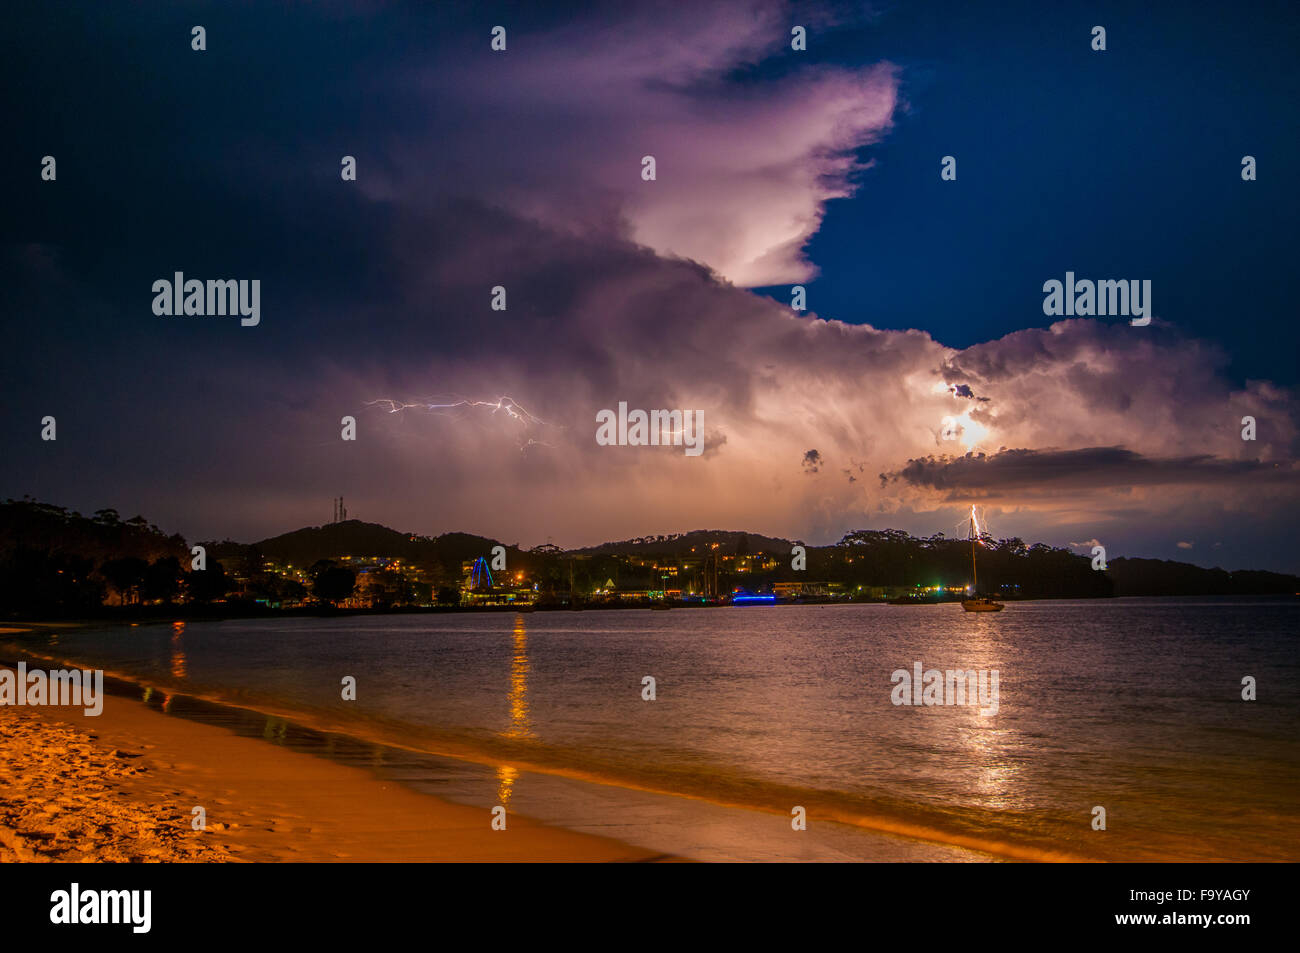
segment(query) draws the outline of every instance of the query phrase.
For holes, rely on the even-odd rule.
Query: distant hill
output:
[[[505,544],[508,556],[522,561],[521,551],[516,547],[489,538],[457,532],[431,537],[402,533],[381,525],[354,519],[317,527],[308,527],[249,544],[241,544],[230,541],[205,543],[211,556],[219,560],[236,562],[253,554],[281,563],[307,567],[322,559],[333,559],[342,556],[398,558],[419,565],[441,565],[457,571],[463,561],[489,556],[494,546]]]
[[[1115,594],[1119,596],[1263,595],[1300,593],[1300,577],[1264,571],[1249,570],[1229,571],[1217,568],[1209,569],[1178,561],[1121,557],[1107,561],[1107,571],[1115,583]]]
[[[540,582],[544,591],[602,583],[609,577],[626,586],[644,576],[650,585],[654,574],[627,560],[674,559],[716,548],[722,558],[763,553],[782,557],[775,568],[753,569],[727,582],[755,586],[806,579],[872,586],[963,585],[968,581],[969,549],[964,540],[947,540],[940,534],[923,540],[898,530],[860,530],[848,534],[836,545],[807,548],[807,571],[794,571],[788,558],[794,541],[734,530],[704,530],[634,538],[566,551],[549,544],[526,551],[491,538],[456,531],[433,537],[404,533],[379,524],[349,520],[322,526],[307,527],[252,543],[205,542],[209,557],[232,569],[260,572],[263,559],[305,568],[341,556],[395,558],[429,570],[449,586],[462,578],[462,565],[504,544],[510,573],[522,571]],[[114,510],[99,510],[91,517],[25,498],[0,503],[0,610],[36,591],[53,593],[45,602],[65,608],[95,603],[106,562],[130,557],[151,563],[174,556],[188,572],[189,544],[179,535],[168,535],[138,516],[123,521]],[[1120,557],[1110,560],[1105,573],[1091,572],[1088,558],[1041,544],[987,539],[980,558],[980,584],[1028,598],[1068,598],[1090,596],[1288,595],[1300,592],[1300,577],[1264,571],[1208,569],[1181,562]]]
[[[219,559],[241,558],[255,549],[266,559],[307,567],[318,560],[346,555],[400,558],[416,563],[437,562],[450,565],[488,555],[495,545],[505,545],[511,565],[528,566],[532,561],[529,552],[488,537],[456,532],[430,537],[402,533],[376,523],[350,520],[300,529],[249,544],[230,541],[204,543],[210,554]],[[542,546],[537,556],[548,550],[553,554],[593,555],[636,554],[680,555],[703,550],[717,543],[722,554],[789,553],[792,541],[739,531],[698,530],[687,533],[636,538],[566,551]]]
[[[416,545],[409,536],[378,524],[349,520],[343,522],[296,530],[250,544],[241,544],[228,541],[221,543],[207,543],[209,553],[220,559],[241,554],[255,547],[267,559],[298,565],[310,565],[319,559],[337,557],[341,555],[398,557],[409,558],[414,555]]]
[[[641,537],[572,550],[576,554],[585,555],[608,554],[640,554],[685,555],[693,550],[701,551],[718,542],[720,552],[726,555],[746,555],[762,552],[773,554],[788,553],[793,545],[793,541],[740,531],[696,530],[689,533]]]

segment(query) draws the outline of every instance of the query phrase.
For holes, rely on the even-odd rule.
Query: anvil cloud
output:
[[[605,6],[581,19],[511,26],[508,53],[492,55],[484,30],[427,31],[428,42],[341,60],[335,69],[253,73],[270,124],[249,130],[244,73],[172,68],[173,84],[149,83],[151,108],[174,125],[133,127],[136,152],[171,157],[143,177],[119,149],[98,154],[111,189],[79,187],[76,164],[60,161],[69,222],[60,238],[44,205],[23,210],[43,225],[0,255],[11,342],[0,363],[14,394],[0,436],[12,451],[0,465],[0,495],[31,494],[88,512],[109,505],[196,538],[257,539],[325,519],[325,500],[344,494],[353,516],[414,532],[472,531],[531,546],[550,539],[565,546],[696,528],[737,528],[824,544],[858,527],[956,533],[971,502],[985,506],[992,533],[1057,543],[1099,538],[1112,555],[1176,555],[1183,540],[1235,567],[1296,569],[1296,394],[1264,381],[1231,382],[1224,352],[1160,319],[1138,329],[1124,321],[1072,319],[955,349],[923,329],[887,330],[790,307],[745,289],[813,278],[807,247],[835,198],[856,192],[859,213],[869,215],[871,149],[888,140],[903,104],[900,69],[884,61],[849,67],[789,58],[790,11],[769,4],[664,6],[652,15]],[[261,280],[261,321],[255,329],[150,312],[150,281],[178,270]],[[620,405],[702,411],[705,451],[696,458],[671,447],[599,446],[596,414]],[[114,139],[113,104],[130,100],[113,86],[102,110],[85,111],[86,138]],[[59,442],[41,446],[30,423],[58,415]],[[39,73],[38,81],[88,88],[72,67]],[[319,58],[357,40],[335,32],[330,14]],[[204,112],[185,108],[216,86],[233,92]],[[357,156],[357,182],[338,180],[339,155]],[[658,180],[640,180],[641,156],[657,157]],[[342,416],[357,418],[357,441],[339,440]],[[1257,418],[1258,441],[1241,440],[1241,417]],[[1034,285],[1023,324],[1042,320]],[[489,308],[493,287],[507,288],[507,310]]]
[[[426,195],[466,194],[499,204],[562,229],[613,229],[663,255],[700,261],[737,286],[759,286],[810,279],[817,271],[802,252],[821,220],[828,200],[853,194],[853,175],[867,165],[859,152],[887,131],[898,99],[896,70],[886,62],[856,69],[799,64],[777,80],[735,79],[733,73],[790,52],[789,11],[768,2],[623,9],[617,21],[594,18],[550,30],[513,34],[507,53],[496,56],[458,46],[445,49],[434,64],[386,72],[378,83],[401,87],[413,107],[438,117],[437,135],[398,152],[391,174],[365,185],[377,198],[416,190]],[[656,158],[657,179],[643,182],[641,160],[646,154]]]

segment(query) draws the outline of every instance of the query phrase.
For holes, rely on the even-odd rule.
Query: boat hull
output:
[[[962,603],[963,610],[969,612],[995,612],[1003,610],[1005,605],[988,600],[979,599],[981,600],[964,600]]]

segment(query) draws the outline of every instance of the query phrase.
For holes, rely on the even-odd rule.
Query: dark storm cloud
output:
[[[1299,475],[1294,465],[1256,460],[1227,460],[1204,454],[1155,460],[1121,447],[1095,447],[1061,451],[1018,449],[991,454],[977,453],[955,458],[929,457],[911,460],[899,470],[881,475],[881,486],[898,481],[956,495],[966,492],[995,490],[1006,495],[1026,490],[1051,492],[1058,489],[1089,490],[1106,487],[1203,485],[1240,487],[1266,484],[1293,485]]]

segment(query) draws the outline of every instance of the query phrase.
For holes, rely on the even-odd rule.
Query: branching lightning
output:
[[[475,409],[486,408],[492,417],[501,415],[528,431],[539,427],[559,427],[534,415],[512,398],[508,396],[502,396],[492,400],[477,400],[465,398],[454,398],[445,403],[435,400],[406,402],[390,399],[379,399],[367,402],[367,406],[379,406],[394,414],[406,411],[422,411],[438,415],[464,419]],[[519,445],[521,452],[533,446],[553,446],[530,435],[519,438]]]
[[[379,405],[386,405],[392,414],[409,409],[424,409],[432,412],[451,411],[463,408],[484,407],[491,408],[491,413],[504,412],[508,417],[528,423],[547,425],[544,421],[530,413],[513,399],[507,396],[502,396],[493,401],[461,399],[448,403],[416,402],[412,403],[400,402],[389,399],[382,399],[368,402],[368,406]]]
[[[976,505],[971,504],[969,517],[959,522],[956,526],[969,528],[970,537],[980,545],[984,545],[983,537],[989,534],[986,517],[982,526]]]

